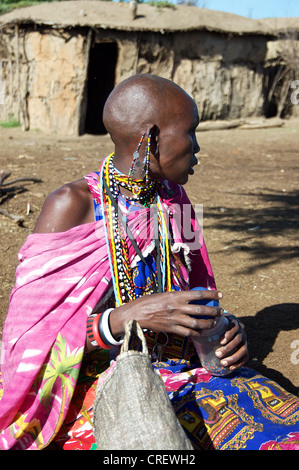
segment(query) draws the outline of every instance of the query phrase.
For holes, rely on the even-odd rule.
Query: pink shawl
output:
[[[84,351],[87,317],[101,298],[102,304],[111,295],[112,284],[107,249],[105,241],[103,222],[99,221],[75,227],[63,233],[29,235],[19,254],[20,263],[16,272],[16,282],[10,297],[10,305],[3,331],[1,366],[3,385],[3,396],[0,402],[0,449],[42,449],[54,438],[65,418],[75,387]],[[188,243],[184,236],[175,216],[184,204],[190,203],[182,187],[175,186],[175,194],[171,197],[165,192],[163,202],[167,209],[171,208],[173,215],[170,221],[174,238],[174,250],[183,249],[190,264],[189,272],[185,269],[177,278],[182,279],[181,288],[200,286],[215,288],[213,275],[204,242],[193,211],[191,218],[191,223],[199,241],[198,249],[189,250]],[[143,253],[149,252],[151,218],[144,218],[144,210],[131,214],[129,225]],[[136,254],[128,241],[130,248],[130,256],[132,263]]]

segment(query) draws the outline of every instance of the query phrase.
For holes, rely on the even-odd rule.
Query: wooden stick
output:
[[[29,181],[38,183],[43,181],[38,178],[21,177],[1,184],[0,185],[1,186],[7,186],[11,184],[13,184],[17,182],[24,181]]]
[[[9,177],[11,173],[10,173],[5,170],[1,170],[0,173],[0,186],[3,185],[4,180]]]
[[[5,170],[0,170],[0,193],[1,191],[1,187],[10,185],[18,182],[25,181],[39,182],[43,181],[38,178],[21,177],[4,183],[4,180],[8,178],[11,174]],[[24,218],[25,217],[12,214],[3,209],[0,208],[0,214],[1,214],[12,219],[12,220],[20,225],[24,222]],[[28,215],[30,211],[30,205],[27,204],[27,214],[25,215]]]
[[[19,224],[23,223],[24,219],[22,216],[19,216],[9,213],[3,209],[0,208],[0,214],[1,214],[12,219],[15,222]]]

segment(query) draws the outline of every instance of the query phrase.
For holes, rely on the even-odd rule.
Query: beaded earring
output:
[[[136,173],[136,169],[138,165],[139,154],[139,150],[141,146],[145,136],[145,131],[142,135],[137,147],[136,151],[133,154],[133,158],[131,166],[129,173],[129,178],[133,179],[134,174]]]
[[[143,170],[145,183],[148,184],[149,180],[149,172],[150,156],[151,138],[151,133],[149,133],[148,137],[146,150],[143,162]]]

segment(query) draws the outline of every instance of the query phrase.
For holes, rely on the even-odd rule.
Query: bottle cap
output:
[[[226,330],[229,323],[228,319],[224,316],[219,316],[221,317],[216,317],[215,320],[217,322],[215,326],[211,328],[201,330],[200,335],[202,337],[212,337],[219,334],[223,329],[223,335]]]
[[[195,300],[190,302],[190,304],[204,305],[212,307],[219,307],[219,305],[220,305],[218,300],[204,299],[200,299],[202,300]],[[205,315],[199,316],[201,315],[195,317],[198,319],[212,319],[215,317]],[[192,290],[209,290],[209,289],[202,287],[198,287],[191,289]]]

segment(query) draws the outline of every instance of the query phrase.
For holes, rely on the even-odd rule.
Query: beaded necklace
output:
[[[133,180],[127,176],[120,174],[113,164],[113,152],[103,164],[101,169],[99,186],[104,217],[104,226],[114,292],[116,304],[120,306],[129,301],[136,299],[134,280],[129,258],[129,251],[125,236],[128,236],[135,250],[141,259],[150,269],[152,280],[152,290],[148,293],[168,291],[172,290],[170,262],[170,252],[168,228],[163,204],[157,190],[157,182],[150,182],[146,186],[144,180]],[[123,200],[132,205],[137,202],[145,208],[153,208],[154,223],[157,228],[157,235],[155,239],[156,251],[156,272],[152,270],[143,256],[127,225],[127,217],[120,208],[120,204]],[[119,191],[118,185],[132,191],[133,197],[126,197]]]
[[[109,170],[112,174],[114,171],[114,177],[112,180],[113,187],[112,188],[112,192],[115,197],[123,196],[116,186],[118,185],[130,191],[134,195],[131,197],[126,195],[126,200],[130,202],[137,202],[145,207],[150,207],[154,202],[157,194],[155,181],[151,181],[147,186],[144,182],[144,180],[133,180],[127,176],[116,172],[112,162],[110,159]]]

